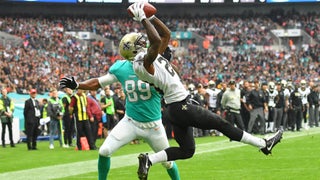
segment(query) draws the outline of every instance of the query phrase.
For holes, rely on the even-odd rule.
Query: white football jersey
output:
[[[275,101],[275,97],[278,95],[278,91],[277,90],[273,90],[273,92],[268,91],[269,98],[268,105],[270,107],[275,107],[276,105]]]
[[[307,97],[310,93],[310,89],[307,87],[303,90],[300,88],[298,88],[298,92],[301,94],[302,100],[302,104],[304,104],[304,105],[308,103]]]
[[[284,90],[284,94],[285,98],[289,98],[291,94],[290,90],[287,88],[285,89]]]
[[[206,93],[210,96],[209,97],[208,101],[209,107],[214,108],[216,108],[217,99],[217,95],[219,94],[221,90],[216,88],[212,89],[208,89],[210,88],[206,89]]]
[[[143,65],[143,58],[146,53],[144,52],[139,52],[135,57],[133,63],[133,67],[136,74],[140,79],[147,82],[151,85],[160,90],[163,95],[164,100],[167,105],[174,102],[178,102],[184,100],[189,94],[185,88],[177,72],[173,68],[167,59],[166,59],[159,54],[153,64],[155,71],[153,75],[148,72]]]

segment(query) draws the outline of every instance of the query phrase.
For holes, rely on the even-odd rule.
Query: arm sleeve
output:
[[[48,102],[47,111],[48,116],[53,117],[54,116],[53,112],[52,103],[50,102]]]
[[[76,102],[76,98],[73,96],[72,95],[71,100],[69,106],[70,107],[74,108],[72,107],[74,107]]]
[[[118,80],[115,75],[114,75],[110,73],[107,74],[98,78],[99,83],[101,87],[106,87],[104,86],[109,85],[113,83],[118,81]]]
[[[225,109],[226,107],[227,93],[229,92],[225,92],[222,96],[221,101],[221,107]]]
[[[26,100],[24,105],[24,109],[23,114],[25,119],[26,119],[27,113],[29,108],[27,104],[27,100]]]

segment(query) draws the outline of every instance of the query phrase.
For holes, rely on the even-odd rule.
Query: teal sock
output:
[[[106,180],[107,178],[108,173],[110,169],[110,157],[107,157],[99,155],[98,162],[98,179],[101,180]]]
[[[173,165],[171,169],[167,169],[167,171],[169,175],[171,178],[171,180],[180,180],[180,177],[178,167],[174,161],[173,164]]]

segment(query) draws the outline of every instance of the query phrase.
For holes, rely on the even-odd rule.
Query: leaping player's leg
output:
[[[159,120],[158,127],[151,130],[148,134],[144,134],[143,137],[145,137],[145,140],[154,151],[154,152],[158,152],[163,150],[169,147],[169,143],[167,138],[165,129],[162,124]],[[180,180],[180,176],[177,164],[173,161],[169,161],[167,162],[162,162],[163,167],[165,167],[169,176],[170,176],[171,180]]]
[[[122,146],[127,144],[132,141],[132,140],[137,138],[134,129],[135,128],[128,120],[126,116],[121,120],[120,120],[118,124],[113,128],[111,132],[105,140],[99,150],[98,167],[98,179],[101,180],[106,180],[110,169],[111,163],[110,156]]]
[[[106,157],[99,154],[98,161],[98,180],[106,180],[107,178],[107,176],[109,172],[111,163],[110,162],[110,157]]]

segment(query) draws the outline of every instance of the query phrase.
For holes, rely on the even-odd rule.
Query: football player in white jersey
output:
[[[275,98],[278,94],[278,92],[275,88],[275,83],[272,81],[271,80],[268,84],[268,96],[269,94],[268,103],[268,123],[270,123],[270,126],[267,126],[268,128],[267,132],[268,131],[274,132],[272,131],[274,131],[273,126],[274,128],[275,111],[275,105],[276,107]]]
[[[266,155],[270,154],[273,147],[280,142],[282,135],[281,130],[271,137],[267,139],[256,137],[240,129],[235,127],[216,114],[200,106],[191,104],[188,99],[189,95],[182,82],[177,72],[173,68],[167,59],[162,56],[158,53],[162,48],[166,48],[167,42],[163,42],[161,38],[167,28],[163,23],[163,26],[154,26],[146,16],[143,9],[144,3],[137,2],[131,5],[129,9],[134,16],[134,20],[141,22],[146,31],[150,45],[147,49],[136,49],[132,51],[131,47],[126,47],[121,54],[135,54],[133,63],[134,71],[140,79],[154,85],[158,89],[163,93],[164,102],[166,103],[175,134],[175,139],[179,145],[178,147],[170,147],[157,153],[149,155],[141,153],[138,157],[139,161],[138,175],[140,179],[147,179],[150,166],[157,163],[180,159],[187,159],[192,157],[195,152],[195,143],[192,130],[195,127],[205,129],[215,129],[221,132],[232,140],[241,142],[252,145],[259,148]],[[131,42],[121,42],[130,46]],[[132,42],[139,42],[138,38]],[[126,51],[131,49],[131,51]]]
[[[111,161],[110,156],[121,147],[129,143],[134,139],[141,138],[146,141],[155,152],[159,152],[159,151],[169,147],[168,141],[164,127],[161,121],[161,96],[155,88],[147,83],[138,79],[133,70],[133,66],[131,61],[134,56],[126,55],[122,56],[128,60],[118,60],[109,68],[109,73],[101,77],[87,80],[83,82],[76,82],[73,77],[71,78],[63,78],[60,82],[60,88],[68,87],[72,89],[77,89],[96,90],[98,89],[119,81],[126,95],[126,108],[125,115],[112,130],[105,140],[99,150],[98,169],[99,180],[105,180],[110,169]],[[131,33],[123,38],[121,42],[129,42],[129,44],[125,43],[120,43],[120,49],[130,48],[131,46],[143,48],[146,43],[142,35],[138,33]],[[179,172],[176,163],[172,161],[168,161],[163,163],[163,164],[172,180],[180,180]],[[156,25],[161,22],[155,16],[152,21]],[[135,40],[139,39],[138,41],[134,42],[133,39]]]
[[[307,83],[306,80],[301,80],[300,83],[300,87],[298,88],[298,92],[301,94],[303,107],[302,112],[303,110],[303,116],[304,128],[307,129],[309,128],[307,120],[308,109],[309,109],[308,105],[308,101],[307,97],[310,93],[310,89],[311,88],[307,87]]]
[[[211,111],[216,113],[217,111],[217,97],[219,93],[221,90],[216,88],[215,86],[216,86],[215,82],[212,80],[211,79],[208,83],[209,86],[208,87],[206,90],[206,96],[205,96],[207,100],[208,108]]]

